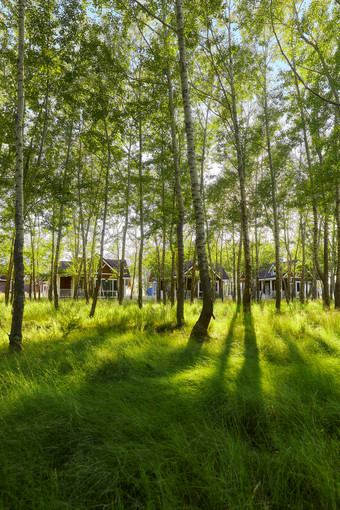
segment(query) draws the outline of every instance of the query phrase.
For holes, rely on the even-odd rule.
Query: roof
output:
[[[275,263],[272,263],[269,268],[261,267],[259,269],[259,280],[275,280],[276,278],[276,268]],[[289,264],[291,266],[291,270],[299,261],[300,260],[292,260],[291,263],[284,261],[282,264],[282,271],[281,278],[286,278],[287,276]],[[308,271],[307,271],[306,272],[305,277],[310,279],[311,275]],[[300,272],[298,272],[295,276],[295,278],[300,278],[301,276]]]
[[[216,265],[216,269],[215,270],[215,266],[213,263],[212,266],[209,264],[208,264],[210,269],[212,269],[219,277],[221,274],[221,270],[222,272],[222,280],[228,280],[229,278],[224,268],[220,268],[219,264]],[[191,260],[190,260],[184,263],[184,272],[186,273],[192,270],[193,265],[193,261]],[[198,261],[196,261],[196,265],[198,265]]]
[[[71,269],[72,269],[73,263],[70,261],[59,261],[58,270],[58,272],[65,272]]]
[[[259,271],[259,280],[265,280],[272,279],[276,279],[276,275],[275,266],[274,268],[273,265],[271,267],[267,269],[265,268],[260,268]]]
[[[104,262],[118,273],[120,267],[121,261],[121,260],[116,259],[112,259],[104,258],[103,256],[103,262]],[[130,278],[130,275],[126,260],[124,260],[123,263],[124,270],[123,273],[123,277],[126,278]]]
[[[61,261],[59,262],[58,271],[60,273],[68,273],[69,275],[74,274],[75,274],[75,270],[74,265],[71,261]],[[104,258],[103,256],[103,262],[106,264],[118,274],[120,263],[121,262],[117,259],[112,259]],[[124,270],[123,274],[123,278],[130,278],[130,275],[126,260],[123,261]]]

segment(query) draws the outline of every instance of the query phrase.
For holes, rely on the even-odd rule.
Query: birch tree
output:
[[[22,327],[25,295],[24,292],[24,281],[25,271],[23,254],[24,242],[24,212],[23,179],[23,127],[24,105],[24,56],[25,34],[25,0],[18,0],[18,23],[19,27],[18,38],[18,53],[17,76],[18,93],[17,98],[16,127],[16,160],[15,183],[16,196],[15,211],[15,226],[16,232],[15,236],[14,249],[15,292],[14,295],[11,331],[9,337],[10,350],[20,351],[22,347]]]

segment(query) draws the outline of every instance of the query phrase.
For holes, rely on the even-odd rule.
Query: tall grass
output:
[[[175,321],[175,310],[156,304],[146,304],[141,311],[134,303],[119,307],[114,303],[99,302],[95,319],[88,319],[89,310],[84,303],[62,302],[58,313],[47,303],[29,303],[25,309],[24,350],[21,355],[7,353],[10,311],[0,305],[0,508],[145,509],[237,509],[250,508],[335,509],[340,506],[340,359],[340,320],[338,312],[324,312],[319,302],[304,307],[284,305],[281,315],[276,313],[273,303],[253,306],[252,316],[245,315],[231,303],[215,305],[216,319],[210,327],[211,341],[200,345],[188,341],[190,329],[200,310],[200,304],[186,305],[187,327],[182,331],[158,327]]]

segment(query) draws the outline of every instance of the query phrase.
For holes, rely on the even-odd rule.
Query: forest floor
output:
[[[171,329],[176,310],[148,302],[141,311],[132,302],[120,307],[114,302],[99,302],[94,320],[88,318],[89,307],[83,302],[64,301],[57,313],[47,301],[26,303],[23,348],[21,355],[7,353],[11,311],[0,301],[0,509],[7,509],[241,509],[340,509],[340,314],[334,311],[325,312],[320,303],[283,305],[282,313],[276,314],[273,302],[253,305],[251,316],[245,315],[231,303],[215,304],[216,321],[211,324],[209,343],[197,344],[188,341],[190,330],[200,310],[200,304],[186,305],[187,326],[181,331]]]

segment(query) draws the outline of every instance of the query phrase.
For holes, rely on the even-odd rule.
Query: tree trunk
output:
[[[335,215],[333,219],[332,217],[332,235],[331,250],[330,277],[330,300],[333,300],[335,295],[335,285],[336,263],[336,236]]]
[[[91,253],[90,257],[88,273],[89,277],[89,297],[93,298],[94,293],[93,280],[94,263],[94,259],[96,244],[97,228],[99,213],[99,205],[98,203],[98,208],[96,212],[93,230],[93,232],[91,244]]]
[[[84,281],[84,294],[87,305],[89,302],[89,297],[88,278],[86,254],[87,241],[89,228],[91,219],[91,214],[88,220],[87,224],[87,228],[85,231],[85,225],[83,213],[81,191],[81,181],[84,174],[81,174],[82,166],[82,147],[80,142],[79,149],[78,176],[78,197],[79,217],[81,234],[82,242],[82,261],[81,266],[83,267]],[[78,277],[81,278],[81,273]]]
[[[59,211],[57,240],[56,244],[56,248],[54,260],[53,277],[54,302],[54,306],[56,310],[59,308],[59,300],[57,284],[58,269],[60,248],[62,236],[62,230],[64,219],[63,220],[64,208],[64,197],[62,197],[60,206]],[[63,177],[63,193],[65,192],[67,179],[69,162],[70,152],[72,137],[72,125],[71,128],[68,143],[67,152],[64,170]]]
[[[237,305],[241,305],[242,296],[241,295],[241,285],[240,281],[241,275],[241,269],[242,249],[242,243],[243,239],[242,226],[241,227],[239,243],[238,251],[237,266],[237,277],[236,275],[237,280],[236,287],[237,301]]]
[[[125,196],[125,215],[123,231],[122,236],[122,251],[120,264],[119,279],[119,297],[118,295],[119,304],[122,305],[124,297],[125,292],[124,283],[124,266],[126,243],[126,239],[128,227],[129,214],[130,196],[131,170],[131,147],[132,143],[130,138],[129,144],[128,159],[127,180]]]
[[[28,290],[29,298],[30,302],[32,299],[32,273],[30,273],[29,284],[29,292]]]
[[[286,221],[286,216],[284,213],[283,217],[284,231],[284,239],[286,248],[287,256],[287,279],[285,289],[285,297],[288,304],[289,304],[291,297],[291,271],[292,259],[290,249],[290,245],[289,232],[288,227]]]
[[[220,267],[220,284],[221,286],[220,291],[220,295],[222,303],[224,302],[224,296],[223,277],[223,230],[221,236],[220,255],[220,263],[219,261]]]
[[[12,313],[11,331],[9,337],[9,344],[10,350],[20,351],[22,347],[22,327],[25,295],[24,288],[24,281],[25,271],[23,254],[24,242],[24,224],[23,167],[23,126],[24,104],[24,54],[25,32],[25,0],[18,0],[19,14],[18,54],[17,73],[18,94],[17,98],[16,131],[16,159],[15,182],[16,197],[15,208],[15,230],[16,228],[14,247],[15,292]]]
[[[139,170],[139,199],[140,229],[140,243],[138,261],[138,297],[137,302],[140,309],[142,308],[143,304],[143,289],[142,278],[143,260],[144,238],[144,220],[143,197],[143,170],[142,153],[143,149],[142,128],[142,122],[140,118],[139,123],[139,162],[138,166]]]
[[[267,81],[266,70],[265,68],[264,85],[264,109],[265,125],[267,149],[270,172],[271,180],[271,192],[273,216],[274,228],[275,257],[276,275],[276,308],[279,312],[281,303],[281,271],[279,230],[276,195],[276,178],[275,171],[272,159],[271,142],[269,123],[267,96]]]
[[[198,339],[203,339],[208,335],[207,331],[210,321],[213,316],[213,305],[211,293],[211,288],[209,272],[205,243],[204,217],[202,200],[200,192],[196,160],[195,141],[190,99],[187,70],[187,64],[186,47],[183,22],[183,0],[176,0],[176,11],[177,31],[180,63],[181,83],[187,142],[187,152],[191,183],[191,190],[194,207],[196,228],[196,236],[197,252],[199,264],[200,279],[203,293],[203,306],[200,316],[191,333],[192,337]]]
[[[132,279],[131,288],[130,300],[132,300],[133,296],[134,284],[135,284],[136,270],[137,262],[138,250],[136,245],[134,260],[133,271],[133,275]]]
[[[258,233],[257,218],[257,214],[255,211],[255,298],[257,302],[260,301],[259,279],[259,257],[258,238]]]
[[[171,132],[172,149],[174,168],[175,186],[177,205],[177,223],[176,227],[177,245],[177,307],[176,311],[177,317],[177,327],[180,328],[184,325],[184,294],[185,290],[184,271],[184,244],[183,235],[184,213],[185,215],[183,200],[180,173],[179,157],[176,130],[176,125],[175,112],[173,98],[173,90],[169,58],[167,61],[167,78],[169,102],[169,109]]]
[[[80,202],[79,202],[80,224],[81,228],[82,244],[82,263],[84,278],[83,283],[84,281],[84,294],[87,305],[89,302],[89,298],[88,279],[86,250],[87,244],[87,233],[85,233],[85,229],[84,220],[82,212],[82,207]],[[79,277],[81,276],[80,274]]]
[[[229,61],[229,65],[230,87],[232,99],[232,117],[237,157],[237,167],[240,187],[241,223],[243,241],[243,245],[245,268],[245,277],[243,297],[243,309],[246,313],[251,311],[251,262],[250,247],[248,227],[248,219],[246,195],[245,182],[245,176],[244,157],[240,134],[236,94],[234,82],[232,51],[230,52]],[[231,34],[231,23],[229,19],[228,27],[229,37],[229,46],[232,47]]]
[[[40,265],[39,261],[40,257],[40,253],[39,251],[41,238],[40,221],[38,216],[38,235],[37,248],[36,259],[37,263],[36,264],[36,274],[38,289],[38,298],[39,302],[41,298],[41,291],[40,272]]]
[[[219,288],[221,284],[222,286],[222,280],[220,281],[219,282],[217,277],[218,275],[218,237],[216,241],[215,261],[215,268],[212,268],[212,272],[213,278],[212,277],[213,283],[212,288],[212,292],[215,297],[214,296],[214,301],[215,303],[216,295],[216,282],[218,282]],[[217,294],[219,298],[219,291]]]
[[[15,271],[13,267],[12,283],[11,286],[10,301],[11,305],[13,304],[15,288]],[[14,259],[13,262],[14,264]]]
[[[236,258],[235,239],[235,227],[233,223],[232,238],[232,242],[233,262],[233,282],[232,299],[235,303],[236,299]]]
[[[292,296],[292,301],[295,299],[296,295],[296,272],[297,256],[299,248],[300,240],[299,236],[296,243],[295,256],[294,254],[293,267],[293,278],[292,289],[292,293],[291,298]]]
[[[90,318],[94,317],[96,306],[101,285],[102,269],[103,264],[104,246],[105,235],[108,203],[109,178],[111,162],[111,148],[110,141],[107,128],[106,117],[104,117],[104,121],[105,131],[107,146],[107,162],[105,178],[104,205],[103,223],[102,228],[101,238],[100,253],[96,285],[94,291],[93,299],[90,314]]]
[[[324,288],[323,303],[325,308],[330,309],[329,281],[329,243],[328,220],[328,215],[325,209],[324,224],[324,272],[323,270],[324,276],[324,282],[323,280]]]
[[[191,279],[190,298],[190,303],[193,304],[195,296],[196,290],[196,275],[197,255],[197,247],[195,242],[194,249],[193,258],[191,274]]]
[[[175,251],[173,245],[173,222],[171,222],[171,226],[169,238],[169,245],[171,253],[171,267],[170,288],[170,300],[171,306],[174,306],[175,298]]]
[[[160,303],[161,301],[161,268],[160,255],[160,251],[157,236],[155,236],[155,242],[157,258],[157,273],[156,271],[157,279],[157,290],[156,295],[157,303]]]
[[[52,237],[51,254],[50,275],[49,285],[48,290],[48,299],[51,303],[52,302],[53,296],[53,286],[54,278],[53,274],[54,268],[54,263],[55,243],[55,232],[54,225],[55,217],[54,212],[53,210],[52,219]]]
[[[13,267],[14,259],[14,238],[13,236],[12,243],[10,257],[9,265],[8,268],[6,281],[5,288],[5,305],[7,306],[9,302],[10,294],[11,283]]]
[[[78,271],[77,271],[75,280],[74,285],[74,293],[73,297],[75,301],[78,300],[78,292],[79,284],[81,277],[82,268],[83,264],[83,258],[81,258],[79,265]]]
[[[300,213],[300,233],[301,237],[302,259],[301,273],[300,292],[299,299],[302,305],[303,304],[305,303],[305,285],[306,279],[305,272],[306,274],[305,267],[305,261],[306,257],[305,250],[305,228],[306,226],[304,221],[303,220],[302,213]],[[307,217],[306,215],[306,219],[307,221]]]
[[[258,222],[257,224],[258,216],[258,211],[257,207],[258,201],[258,173],[259,163],[257,163],[255,173],[255,200],[254,223],[255,245],[255,299],[258,303],[260,301],[259,276],[259,249],[258,228]]]
[[[31,300],[31,295],[33,290],[33,297],[35,301],[36,299],[36,288],[35,259],[35,247],[34,236],[34,232],[35,224],[33,227],[31,223],[30,227],[31,247],[31,258],[32,262],[31,277],[31,282],[33,285],[32,289],[30,284],[30,298]]]
[[[335,309],[340,310],[340,186],[339,181],[336,185],[336,207],[335,211],[337,230],[337,267],[336,271],[335,292],[335,297],[334,295],[335,303]]]

